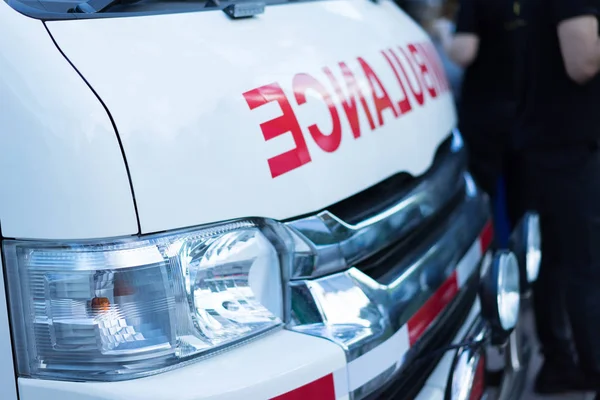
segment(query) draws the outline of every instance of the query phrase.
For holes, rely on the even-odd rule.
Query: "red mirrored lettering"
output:
[[[328,107],[332,122],[332,131],[328,134],[324,134],[315,123],[308,127],[309,132],[319,147],[326,152],[334,152],[340,145],[342,136],[340,118],[337,110],[331,98],[331,96],[320,82],[310,75],[301,73],[294,76],[292,86],[298,106],[306,103],[306,90],[312,90],[318,93]]]
[[[412,93],[415,99],[419,105],[424,105],[424,96],[423,87],[420,79],[416,69],[411,59],[407,54],[405,50],[400,47],[398,47],[399,52],[402,54],[404,59],[409,66],[413,76],[416,83],[416,87],[414,86],[407,73],[407,71],[404,67],[403,64],[393,50],[390,50],[390,52],[397,61],[397,65],[399,65],[408,83]]]
[[[379,126],[383,126],[383,112],[387,109],[391,109],[394,117],[398,118],[398,113],[393,104],[386,90],[381,81],[374,71],[366,61],[359,56],[358,60],[363,70],[371,88],[374,103],[377,113]],[[382,95],[378,95],[379,92]]]
[[[243,95],[251,111],[270,102],[277,102],[282,111],[282,115],[273,119],[260,124],[264,139],[267,141],[287,133],[291,133],[296,147],[293,149],[268,159],[268,164],[273,178],[277,177],[310,162],[311,158],[302,132],[296,117],[292,108],[280,85],[276,83],[272,83],[249,91],[243,94]]]
[[[437,92],[434,78],[425,60],[425,58],[419,51],[415,45],[409,43],[408,49],[414,61],[419,69],[422,80],[427,90],[432,98],[437,98]]]
[[[387,55],[385,51],[382,51],[382,53],[385,58],[393,71],[395,76],[397,80],[403,95],[403,98],[397,102],[401,114],[405,114],[413,109],[409,100],[405,86],[401,78],[397,68],[391,58]],[[400,62],[394,54],[396,62],[398,63]],[[403,68],[400,64],[398,68]]]

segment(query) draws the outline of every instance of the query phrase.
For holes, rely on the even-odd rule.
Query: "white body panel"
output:
[[[21,15],[4,2],[0,1],[0,131],[0,224],[4,237],[59,239],[93,238],[135,234],[138,230],[133,200],[124,161],[115,132],[108,115],[100,102],[82,79],[57,49],[42,22]]]
[[[420,175],[430,165],[436,149],[457,122],[451,96],[442,81],[419,71],[418,58],[410,58],[409,44],[429,44],[425,33],[390,1],[335,0],[274,6],[254,19],[232,21],[219,11],[140,17],[47,22],[48,33],[42,22],[22,16],[0,0],[0,27],[11,34],[0,36],[0,94],[0,123],[2,127],[0,217],[4,237],[55,239],[80,239],[128,235],[146,233],[202,224],[239,217],[263,216],[282,220],[322,209],[355,194],[401,171]],[[162,374],[135,380],[110,383],[77,383],[19,378],[19,400],[47,399],[82,400],[119,399],[266,399],[280,395],[331,374],[337,399],[348,399],[348,392],[366,381],[371,372],[360,366],[350,372],[342,349],[331,342],[283,330],[214,356]],[[0,290],[0,386],[8,385],[8,400],[16,399],[13,368],[8,345],[10,341],[3,294]],[[342,101],[351,96],[338,63],[346,63],[365,99],[374,129],[358,96],[354,98],[359,115],[360,137],[354,134]],[[322,142],[336,124],[332,109],[339,116],[341,143],[324,152],[308,130],[314,123],[323,133]],[[276,101],[253,107],[248,92],[274,83],[283,89]],[[357,57],[366,60],[394,105],[378,115],[375,97],[382,98],[382,86],[375,87]],[[321,84],[332,100],[328,104],[318,92],[292,85],[298,74],[308,74]],[[276,173],[270,161],[296,148],[298,165]],[[297,120],[294,134],[283,129],[272,139],[264,125],[285,114],[284,129]],[[381,52],[392,48],[400,58],[394,70]],[[119,139],[123,145],[138,210],[138,220]],[[328,67],[343,89],[338,94],[323,68]],[[433,380],[423,393],[442,393]],[[409,89],[421,85],[422,99]],[[101,102],[73,66],[97,93]],[[404,338],[393,349],[406,345]],[[367,363],[378,362],[366,356]]]
[[[225,400],[264,400],[277,396],[341,369],[345,367],[345,355],[339,346],[325,340],[287,331],[281,331],[276,333],[202,361],[158,375],[129,381],[110,383],[68,383],[54,381],[19,379],[20,400],[45,399],[78,400],[196,400],[204,399]],[[337,399],[347,400],[347,394]]]
[[[413,110],[395,118],[391,109],[382,111],[383,126],[379,123],[368,81],[356,57],[362,57],[377,74],[395,106],[404,96],[396,77],[380,51],[414,43],[429,43],[425,33],[389,0],[377,4],[363,0],[333,0],[268,7],[265,14],[249,20],[231,20],[221,11],[140,17],[48,22],[48,27],[59,46],[105,102],[115,122],[123,143],[132,178],[142,231],[151,232],[246,216],[259,216],[284,219],[316,211],[359,192],[399,172],[422,173],[430,164],[437,146],[456,123],[451,94],[443,90],[434,100],[425,89],[425,103],[419,106],[411,92],[408,96]],[[260,124],[283,115],[276,101],[250,110],[243,93],[275,82],[281,86],[301,127],[311,161],[274,178],[267,160],[298,147],[289,131],[265,142]],[[333,120],[324,101],[316,91],[306,91],[306,103],[298,106],[292,90],[292,80],[296,73],[306,73],[317,79],[331,95],[341,121],[341,144],[335,151],[327,152],[319,148],[306,128],[316,123],[321,131],[331,133]],[[341,104],[322,68],[328,67],[341,84],[343,93],[347,94],[338,62],[345,62],[354,74],[369,106],[377,129],[372,131],[359,104],[361,136],[355,140]],[[422,76],[411,73],[411,64],[404,60],[409,79],[423,81]]]

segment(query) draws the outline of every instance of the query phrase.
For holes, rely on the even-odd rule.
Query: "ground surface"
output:
[[[530,366],[529,373],[528,387],[522,399],[523,400],[593,400],[594,396],[592,393],[588,394],[582,393],[574,393],[566,395],[554,396],[540,396],[533,393],[533,383],[535,376],[541,365],[542,361],[541,357],[536,355],[540,353],[536,351],[535,356]],[[534,330],[531,316],[530,318],[526,318],[528,327],[533,334]]]
[[[541,396],[534,394],[532,388],[535,375],[541,364],[541,357],[536,357],[533,361],[532,365],[530,366],[528,387],[526,392],[522,399],[523,400],[591,400],[594,398],[593,394],[578,393],[574,393],[566,395],[554,396]]]

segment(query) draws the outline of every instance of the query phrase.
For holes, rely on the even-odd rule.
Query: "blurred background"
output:
[[[437,49],[444,67],[449,82],[450,82],[457,105],[460,101],[460,91],[463,74],[463,70],[448,58],[442,48],[442,44],[437,39],[436,30],[440,29],[454,31],[454,18],[458,11],[460,0],[394,0],[402,8],[429,33]],[[594,393],[572,393],[554,396],[540,396],[533,393],[533,382],[537,372],[541,366],[542,360],[537,350],[536,354],[530,366],[528,386],[522,400],[541,400],[545,399],[568,400],[590,400],[594,398]],[[508,226],[504,220],[505,216],[503,204],[496,204],[496,210],[495,215],[497,228],[501,230],[495,234],[503,236],[502,228]],[[533,323],[533,315],[528,315],[527,324],[533,338],[535,336],[535,329]],[[439,26],[441,24],[446,26]]]

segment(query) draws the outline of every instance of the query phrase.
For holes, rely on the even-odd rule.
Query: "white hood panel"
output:
[[[125,163],[113,126],[102,104],[61,53],[56,48],[42,22],[25,16],[12,9],[6,2],[0,0],[0,110],[0,219],[2,234],[5,238],[50,239],[85,239],[132,235],[138,232],[135,209]],[[6,388],[4,381],[0,377],[0,387]],[[5,395],[3,390],[0,398],[6,399]]]
[[[365,0],[334,0],[267,7],[265,14],[246,20],[232,20],[219,11],[140,17],[48,22],[49,30],[65,54],[99,94],[113,116],[123,144],[131,174],[142,231],[152,232],[247,216],[260,216],[283,219],[316,211],[363,190],[402,170],[419,175],[430,165],[436,147],[455,125],[455,113],[445,77],[434,74],[413,74],[410,64],[398,47],[410,54],[408,44],[424,43],[413,62],[424,56],[431,73],[441,68],[436,57],[422,50],[432,50],[425,33],[388,0],[375,3]],[[375,129],[371,129],[359,97],[355,98],[360,124],[360,137],[355,138],[341,100],[323,69],[327,66],[340,85],[342,99],[350,96],[339,65],[343,61],[353,73],[373,118]],[[375,73],[396,108],[383,110],[380,124],[369,80],[356,57],[361,57]],[[404,98],[401,86],[381,51],[393,48],[407,74],[396,68],[407,92],[412,110],[401,113],[398,102]],[[423,105],[411,91],[406,78],[414,80],[416,76],[434,89],[433,95],[425,88]],[[325,136],[334,130],[337,112],[342,136],[338,147],[337,135],[317,137],[324,151],[311,135],[309,127],[315,124]],[[303,86],[321,84],[325,94],[309,88],[302,100]],[[375,97],[384,96],[374,78]],[[323,97],[330,99],[334,118]],[[277,87],[281,88],[286,97],[277,97]],[[255,90],[270,84],[271,89]]]

